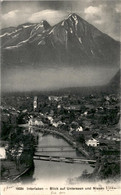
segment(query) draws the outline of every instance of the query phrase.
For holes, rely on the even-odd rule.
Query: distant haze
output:
[[[46,90],[56,89],[60,88],[84,86],[92,86],[103,85],[107,84],[117,71],[113,69],[95,68],[90,67],[92,68],[59,68],[41,69],[43,70],[37,69],[27,68],[21,69],[23,68],[12,69],[8,69],[7,72],[2,73],[2,90],[5,91],[19,91]]]

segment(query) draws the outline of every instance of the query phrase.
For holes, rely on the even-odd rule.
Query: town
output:
[[[19,164],[23,165],[23,169],[24,171],[24,166],[29,167],[32,162],[32,157],[35,151],[34,144],[37,143],[37,139],[35,129],[45,132],[47,131],[56,132],[61,135],[80,152],[89,159],[92,159],[96,161],[95,169],[92,174],[85,173],[85,176],[83,173],[83,179],[90,179],[95,178],[100,179],[115,178],[119,178],[120,174],[120,140],[121,142],[120,133],[121,135],[120,126],[120,94],[110,94],[102,93],[101,95],[93,94],[82,96],[77,95],[73,94],[53,95],[44,93],[46,94],[39,94],[35,95],[27,94],[10,94],[11,97],[5,96],[1,99],[2,104],[1,105],[1,148],[5,148],[6,153],[5,156],[5,160],[3,157],[3,162],[9,160],[9,162],[16,161],[16,166],[20,168]],[[2,167],[2,175],[3,179],[7,178],[10,172],[6,170],[5,163]],[[27,131],[21,133],[21,125],[26,125],[29,127]],[[30,149],[24,153],[24,147],[28,147]],[[21,162],[18,161],[22,158]]]

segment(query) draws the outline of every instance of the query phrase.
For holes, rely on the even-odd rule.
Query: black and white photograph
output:
[[[56,1],[12,0],[1,0],[0,47],[1,101],[0,110],[1,118],[0,139],[0,182],[2,195],[17,195],[21,194],[32,195],[94,195],[101,194],[119,195],[121,191],[120,165],[121,161],[120,154],[120,143],[121,139],[120,118],[120,49],[121,44],[120,39],[121,35],[120,31],[121,25],[120,26],[121,0],[60,0]]]

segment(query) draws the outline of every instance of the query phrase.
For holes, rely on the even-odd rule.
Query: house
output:
[[[44,123],[39,119],[35,119],[35,123],[34,121],[35,125],[36,126],[44,126]]]
[[[88,112],[89,111],[86,111],[82,114],[85,116],[87,116]]]
[[[109,96],[105,96],[104,98],[106,101],[110,101],[110,97]]]
[[[28,122],[28,124],[29,126],[33,126],[34,124],[33,118],[30,118]]]
[[[77,128],[76,131],[80,132],[84,131],[83,130],[82,126],[81,126]]]
[[[60,96],[50,96],[48,97],[49,101],[61,101],[62,99],[62,97]]]
[[[69,106],[64,106],[64,109],[69,111],[72,110],[76,111],[80,111],[81,109],[80,105],[71,105]]]
[[[53,117],[49,116],[47,117],[50,122],[51,125],[53,121]]]
[[[40,120],[42,119],[34,118],[30,118],[30,120],[28,122],[29,126],[44,126],[44,123]]]
[[[63,124],[61,120],[60,122],[57,118],[57,120],[53,120],[52,123],[52,124],[54,127],[58,127],[59,125],[63,125],[64,123]]]
[[[52,124],[54,127],[58,127],[58,123],[53,122]]]
[[[92,138],[88,140],[87,139],[86,144],[89,146],[96,147],[100,144],[99,143],[96,139]]]
[[[61,105],[58,105],[57,108],[60,109],[61,109]]]
[[[24,113],[28,112],[27,111],[27,109],[25,109],[21,112]]]
[[[0,159],[6,159],[6,151],[4,147],[0,147]]]

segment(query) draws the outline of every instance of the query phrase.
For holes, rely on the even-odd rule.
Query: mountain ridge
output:
[[[99,30],[91,24],[90,24],[85,20],[76,14],[74,13],[69,15],[66,19],[51,27],[46,20],[43,26],[42,21],[39,23],[30,23],[20,25],[14,29],[14,33],[7,36],[6,37],[2,36],[2,52],[3,56],[2,61],[3,64],[35,64],[33,65],[40,64],[38,65],[45,64],[51,64],[64,65],[81,66],[85,65],[107,66],[111,67],[115,66],[119,67],[120,59],[120,43]],[[19,29],[20,26],[23,29]]]

